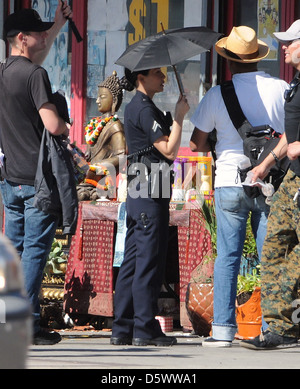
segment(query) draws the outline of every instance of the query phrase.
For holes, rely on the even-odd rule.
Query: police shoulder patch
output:
[[[152,128],[153,132],[156,132],[158,130],[156,129],[161,129],[161,127],[154,119],[154,122]]]

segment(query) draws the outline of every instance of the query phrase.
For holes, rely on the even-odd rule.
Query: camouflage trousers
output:
[[[300,226],[299,222],[300,212],[297,203],[294,199],[295,194],[300,186],[300,178],[296,176],[293,172],[289,171],[279,189],[274,195],[268,220],[268,225],[267,232],[262,253],[261,264],[262,302],[261,300],[262,312],[265,320],[269,325],[269,330],[280,335],[299,337],[299,324],[300,319],[295,315],[297,306],[297,296],[300,271]]]

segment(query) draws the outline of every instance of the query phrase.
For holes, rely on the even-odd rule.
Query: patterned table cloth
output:
[[[86,314],[109,317],[113,317],[113,270],[114,248],[116,236],[118,217],[119,202],[104,202],[81,202],[79,209],[78,227],[75,235],[72,240],[70,248],[67,270],[65,277],[65,285],[64,308],[67,313]],[[201,212],[191,203],[180,204],[176,203],[170,203],[170,226],[177,226],[178,234],[179,289],[180,309],[180,319],[181,325],[188,325],[189,321],[186,315],[185,300],[187,286],[190,281],[191,273],[202,260],[211,247],[210,237],[205,228]]]

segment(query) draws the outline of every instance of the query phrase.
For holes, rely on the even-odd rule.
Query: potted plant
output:
[[[192,324],[195,333],[201,336],[209,336],[211,329],[211,324],[213,320],[213,277],[214,265],[217,254],[216,244],[217,232],[217,227],[214,204],[213,201],[208,202],[204,201],[202,208],[202,212],[206,228],[211,237],[211,250],[204,258],[202,262],[196,267],[191,276],[191,280],[187,288],[186,305],[188,316]],[[251,214],[247,220],[246,235],[241,262],[240,273],[238,277],[237,294],[237,320],[243,323],[239,326],[247,331],[244,321],[247,317],[244,316],[249,305],[252,309],[254,301],[259,303],[259,309],[255,308],[259,318],[260,300],[260,286],[259,263],[255,240],[252,232],[251,223]],[[252,297],[251,301],[245,308],[244,304]],[[249,325],[254,328],[259,325]]]
[[[246,236],[241,264],[240,273],[238,276],[237,289],[236,312],[236,318],[238,330],[236,337],[240,339],[248,339],[257,336],[261,332],[262,318],[260,302],[261,300],[261,291],[260,268],[258,255],[256,247],[256,243],[252,231],[249,216],[247,224]]]
[[[251,274],[241,275],[238,276],[237,291],[238,289],[236,312],[236,319],[238,330],[235,338],[242,339],[250,339],[260,335],[262,323],[261,300],[261,284],[259,270],[260,264],[257,267],[253,269]]]
[[[257,265],[252,271],[252,273],[247,273],[244,275],[240,274],[238,275],[237,288],[237,304],[239,305],[243,304],[249,300],[252,294],[255,290],[256,288],[260,288],[261,284],[260,275],[259,269],[260,271],[260,265]]]
[[[252,274],[252,272],[259,264],[259,259],[257,250],[256,243],[252,230],[251,223],[251,214],[250,214],[247,221],[246,231],[246,235],[243,250],[241,261],[240,270],[240,275],[244,276],[247,274]]]

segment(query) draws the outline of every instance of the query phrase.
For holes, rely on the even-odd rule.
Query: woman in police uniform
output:
[[[117,280],[115,294],[115,319],[113,324],[111,344],[132,344],[136,346],[155,345],[159,346],[172,345],[176,343],[176,338],[165,336],[160,327],[159,323],[155,318],[157,311],[157,303],[164,275],[168,240],[170,189],[170,180],[160,179],[165,173],[160,173],[156,175],[151,174],[151,168],[158,170],[164,165],[170,167],[177,155],[180,146],[183,120],[189,108],[186,98],[181,95],[176,105],[173,123],[156,107],[152,100],[155,94],[163,91],[165,77],[160,68],[134,72],[125,69],[125,75],[129,83],[136,87],[136,93],[130,103],[126,106],[124,116],[124,128],[129,157],[129,184],[126,204],[127,216],[127,229],[124,258]],[[169,130],[172,123],[172,131]],[[158,191],[157,185],[161,186]]]

